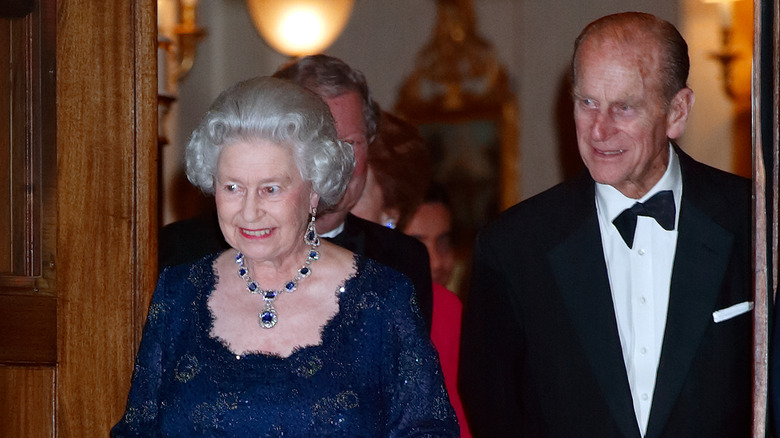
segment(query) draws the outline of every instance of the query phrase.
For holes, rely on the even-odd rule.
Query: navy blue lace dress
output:
[[[138,436],[213,437],[311,437],[334,436],[364,437],[429,436],[455,437],[459,434],[454,412],[449,402],[435,351],[426,333],[414,300],[411,283],[398,273],[369,259],[355,256],[356,274],[348,279],[339,290],[339,312],[324,326],[321,345],[300,348],[287,358],[261,354],[235,355],[218,340],[209,336],[213,320],[206,302],[215,285],[213,254],[191,265],[167,269],[162,274],[150,305],[124,416],[111,432],[112,437]]]

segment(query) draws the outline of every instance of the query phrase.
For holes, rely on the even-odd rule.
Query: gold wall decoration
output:
[[[732,43],[734,27],[734,4],[739,0],[702,0],[703,3],[712,4],[716,5],[718,9],[720,41],[721,41],[719,50],[710,54],[711,57],[719,62],[721,66],[723,89],[726,94],[729,98],[734,99],[735,97],[733,73],[733,66],[734,62],[745,55],[741,53],[741,50]]]
[[[434,167],[433,179],[447,190],[453,205],[456,249],[462,257],[470,257],[470,247],[477,230],[503,210],[519,201],[520,159],[518,127],[518,105],[510,87],[506,69],[499,61],[491,44],[478,35],[472,0],[437,0],[437,19],[430,39],[417,54],[414,70],[403,82],[394,111],[417,126],[429,146]]]
[[[158,146],[168,145],[169,141],[165,124],[167,116],[176,100],[177,83],[186,77],[194,65],[198,44],[206,35],[206,30],[199,25],[197,19],[198,0],[157,0],[158,19],[157,52],[158,98]]]

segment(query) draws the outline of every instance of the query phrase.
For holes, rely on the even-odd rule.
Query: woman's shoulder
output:
[[[405,288],[409,289],[413,288],[412,284],[408,277],[396,270],[375,260],[356,253],[355,257],[356,275],[369,284],[395,288]]]
[[[202,258],[197,261],[192,263],[173,266],[164,268],[159,277],[153,300],[158,301],[166,301],[186,299],[192,296],[193,291],[207,291],[214,286],[216,280],[216,276],[213,265],[218,254],[211,254]]]
[[[210,267],[215,259],[221,254],[219,253],[215,253],[204,256],[193,262],[167,266],[160,271],[161,277],[164,275],[171,278],[177,277],[188,276],[191,271],[197,272],[202,270],[206,267]]]
[[[321,254],[320,259],[317,263],[323,266],[327,266],[327,270],[341,279],[341,284],[347,287],[358,287],[362,289],[371,288],[377,288],[381,286],[399,286],[404,287],[405,283],[411,289],[411,283],[407,277],[396,270],[376,260],[365,255],[353,252],[324,240],[319,250]]]
[[[347,284],[352,286],[352,295],[360,302],[363,309],[372,308],[385,313],[408,312],[410,308],[417,308],[416,299],[413,285],[407,277],[399,272],[370,258],[360,255],[355,255],[356,274]]]

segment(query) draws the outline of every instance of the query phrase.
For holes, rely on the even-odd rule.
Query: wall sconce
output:
[[[189,72],[193,66],[198,42],[206,35],[205,30],[198,26],[196,12],[199,0],[157,0],[158,10],[158,145],[164,145],[169,143],[164,124],[168,113],[176,99],[175,95],[178,81],[182,80]]]
[[[721,65],[724,90],[729,98],[734,98],[734,92],[732,86],[731,64],[739,55],[731,46],[733,3],[738,0],[702,0],[702,3],[717,4],[719,15],[719,20],[721,35],[721,46],[719,51],[710,53],[710,56],[718,61]]]
[[[287,56],[296,57],[320,53],[332,44],[339,35],[348,21],[355,0],[247,0],[247,6],[251,17],[256,28],[265,41],[276,51]]]
[[[158,0],[158,49],[165,51],[164,58],[158,58],[158,70],[159,88],[167,92],[169,85],[175,86],[175,82],[182,80],[189,72],[194,64],[197,45],[206,34],[205,30],[198,26],[196,12],[199,0]]]
[[[179,20],[173,29],[176,40],[174,47],[174,52],[176,59],[176,67],[174,76],[177,81],[183,79],[189,72],[193,66],[195,57],[197,44],[206,34],[204,29],[198,27],[196,17],[196,11],[199,0],[178,0]]]

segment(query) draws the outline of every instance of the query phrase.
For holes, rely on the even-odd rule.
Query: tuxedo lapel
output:
[[[604,257],[592,189],[582,195],[585,200],[577,212],[567,211],[568,217],[579,219],[579,225],[563,241],[552,249],[547,255],[570,319],[616,423],[625,437],[640,437],[622,353]]]
[[[663,343],[656,380],[656,384],[646,437],[653,438],[660,436],[688,374],[697,350],[708,327],[714,321],[712,316],[731,252],[734,236],[711,219],[717,212],[704,210],[708,204],[702,200],[708,196],[708,187],[699,187],[697,176],[691,174],[689,160],[679,151],[683,173],[683,198],[680,210],[679,229],[670,289],[669,305]]]

